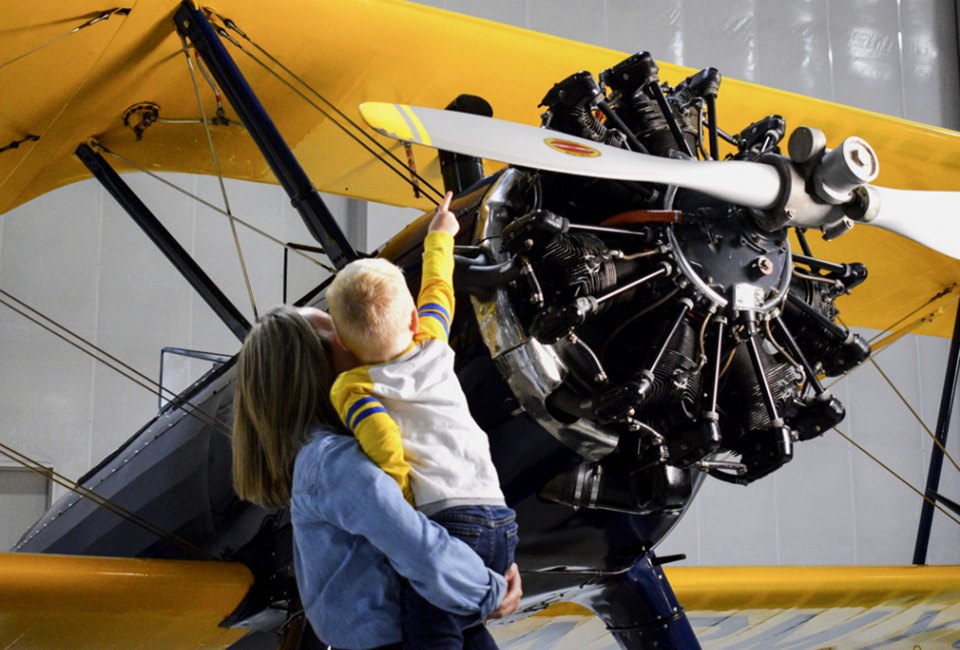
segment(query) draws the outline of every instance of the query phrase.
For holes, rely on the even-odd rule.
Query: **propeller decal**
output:
[[[592,147],[568,140],[559,138],[548,138],[543,141],[552,149],[570,155],[580,157],[597,157],[601,155],[600,151]]]
[[[538,127],[470,114],[412,106],[368,102],[360,106],[361,114],[372,127],[387,136],[440,149],[504,162],[515,165],[577,175],[674,185],[703,193],[734,204],[766,211],[774,209],[780,204],[784,181],[772,164],[744,161],[708,161],[672,159],[622,149]],[[892,189],[865,185],[874,189],[879,206],[875,214],[858,222],[892,231],[946,255],[960,259],[960,220],[954,216],[960,204],[960,192],[930,192]],[[820,200],[812,197],[800,197],[809,203]],[[544,137],[545,131],[565,137]],[[820,227],[819,223],[804,223],[805,227]]]

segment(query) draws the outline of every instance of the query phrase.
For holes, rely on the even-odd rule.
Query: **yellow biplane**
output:
[[[942,207],[960,204],[954,195],[911,193],[892,218],[895,193],[873,195],[869,187],[932,191],[960,191],[959,134],[731,80],[684,68],[394,0],[291,1],[274,11],[248,0],[231,0],[214,6],[147,0],[109,9],[84,0],[64,6],[8,6],[0,49],[0,72],[18,92],[7,97],[0,141],[0,214],[91,174],[102,182],[240,339],[250,325],[153,216],[109,163],[133,152],[145,172],[183,172],[281,184],[335,267],[357,255],[315,190],[430,211],[444,188],[454,189],[462,223],[457,282],[463,295],[454,339],[464,385],[487,432],[508,499],[520,514],[525,597],[521,612],[496,631],[504,647],[547,647],[561,637],[628,648],[770,647],[879,647],[886,642],[950,647],[960,639],[960,569],[953,567],[664,568],[653,550],[677,522],[706,476],[737,484],[760,480],[792,459],[794,445],[839,424],[845,411],[820,380],[844,374],[867,358],[870,346],[835,321],[838,297],[846,324],[881,329],[949,294],[960,276],[959,229]],[[0,639],[5,647],[208,647],[299,642],[286,515],[238,503],[229,485],[229,401],[232,373],[229,361],[173,400],[133,438],[78,481],[64,497],[0,561]],[[379,252],[408,268],[414,281],[425,220],[418,219]],[[916,318],[920,334],[949,335],[949,322]],[[552,151],[524,158],[505,151],[510,142],[526,155],[530,135]],[[721,131],[725,115],[758,120],[734,135]],[[812,126],[786,144],[786,124]],[[590,164],[611,159],[624,161],[602,175]],[[642,159],[652,166],[630,177],[624,170]],[[23,455],[3,444],[3,454],[29,464]],[[901,224],[912,202],[925,208]],[[323,301],[320,284],[303,302]],[[539,104],[549,131],[537,130]],[[762,197],[737,199],[744,186]]]

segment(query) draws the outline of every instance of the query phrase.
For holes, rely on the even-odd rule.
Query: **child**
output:
[[[447,341],[454,307],[453,282],[453,238],[460,226],[449,207],[452,193],[447,193],[431,222],[424,243],[423,272],[419,297],[416,307],[399,268],[383,259],[364,259],[350,263],[339,272],[327,293],[328,307],[341,340],[365,365],[340,374],[331,389],[332,403],[371,459],[396,481],[411,504],[472,547],[490,568],[502,574],[512,565],[517,538],[515,514],[505,503],[490,455],[488,438],[469,414],[465,395],[454,372],[454,354]],[[406,588],[403,593],[405,647],[430,648],[430,638],[460,639],[445,647],[461,647],[463,623]]]

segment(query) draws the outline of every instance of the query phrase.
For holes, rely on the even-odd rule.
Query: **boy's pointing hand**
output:
[[[428,228],[428,232],[446,232],[454,236],[459,230],[459,223],[454,213],[449,210],[449,206],[452,199],[453,193],[448,191],[439,206]]]

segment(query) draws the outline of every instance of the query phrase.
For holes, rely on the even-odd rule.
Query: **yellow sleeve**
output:
[[[359,367],[338,375],[331,390],[331,400],[342,421],[355,436],[363,450],[373,462],[397,482],[408,502],[415,505],[409,477],[410,467],[405,460],[399,428],[396,423],[372,392],[373,384],[365,367]]]
[[[417,303],[419,322],[419,328],[414,340],[420,342],[430,339],[440,339],[447,342],[454,311],[453,272],[453,236],[445,232],[432,232],[427,234],[424,243],[423,266],[421,287]]]

